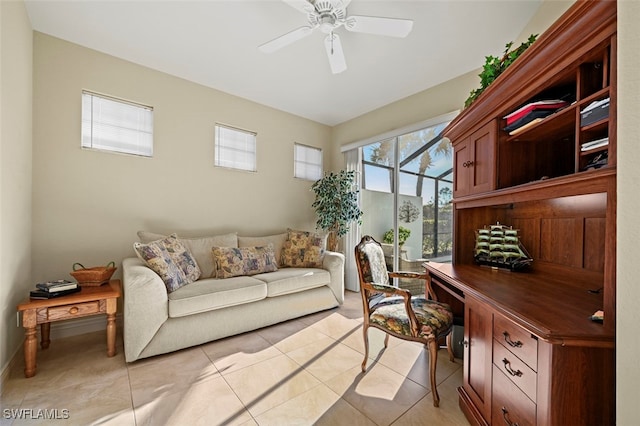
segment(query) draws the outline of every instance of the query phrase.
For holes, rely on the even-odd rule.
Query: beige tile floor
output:
[[[2,389],[0,425],[44,424],[101,425],[347,425],[469,425],[458,407],[456,388],[461,385],[462,371],[460,359],[451,364],[445,350],[440,350],[437,371],[440,407],[434,409],[428,378],[428,353],[421,344],[391,338],[388,348],[383,351],[383,333],[370,329],[370,357],[365,375],[360,369],[364,349],[361,329],[362,317],[359,293],[347,292],[345,303],[342,307],[189,349],[128,364],[124,361],[121,334],[118,339],[118,354],[110,359],[106,355],[104,331],[51,341],[50,349],[38,352],[38,371],[36,377],[24,379],[22,362],[16,363]],[[11,419],[11,409],[22,409],[23,416],[57,415],[57,420]]]

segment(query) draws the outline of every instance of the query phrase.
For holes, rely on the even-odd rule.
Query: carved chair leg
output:
[[[429,356],[429,363],[431,391],[433,396],[434,407],[439,407],[439,402],[440,400],[436,384],[436,373],[437,357],[439,346],[437,339],[435,339],[428,342]]]
[[[452,344],[453,330],[447,335],[446,340],[447,349],[449,356],[450,362],[454,362],[455,358],[452,346]]]
[[[388,346],[389,339],[390,335],[389,334],[385,334],[384,347],[387,348]]]
[[[369,348],[368,329],[368,324],[364,323],[363,326],[364,348],[365,353],[364,355],[364,359],[361,366],[362,372],[366,372],[366,365],[368,357]]]

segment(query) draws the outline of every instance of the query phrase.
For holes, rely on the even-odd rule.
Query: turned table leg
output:
[[[50,323],[42,323],[41,326],[41,348],[43,349],[47,349],[50,345]]]
[[[117,299],[107,299],[107,305],[106,309],[107,313],[107,353],[108,357],[113,357],[116,353],[116,325],[115,321],[116,317]]]
[[[24,355],[25,359],[25,368],[24,373],[26,378],[33,377],[36,373],[36,356],[37,350],[36,325],[37,327],[36,318],[36,309],[25,310],[23,317],[23,325],[25,329]]]

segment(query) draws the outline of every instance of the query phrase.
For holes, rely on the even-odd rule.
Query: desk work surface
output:
[[[463,297],[470,296],[489,305],[529,331],[542,340],[568,345],[614,347],[615,334],[607,330],[602,323],[595,322],[590,319],[591,315],[602,308],[603,299],[596,283],[593,293],[589,291],[589,282],[579,282],[584,277],[553,274],[535,270],[524,272],[512,272],[473,265],[454,265],[446,263],[426,262],[425,269],[434,279],[432,284],[438,287],[442,287],[450,293],[454,292]],[[573,279],[574,283],[566,281]]]

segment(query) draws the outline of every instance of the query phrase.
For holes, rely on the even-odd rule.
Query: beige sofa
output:
[[[236,276],[228,278],[213,278],[215,266],[211,253],[212,246],[237,247],[263,246],[269,244],[274,247],[277,260],[287,237],[287,233],[263,237],[238,237],[234,234],[212,237],[180,239],[190,250],[202,271],[202,278],[168,294],[164,281],[139,258],[128,258],[123,260],[124,316],[124,334],[125,358],[128,362],[193,346],[229,336],[253,330],[287,320],[336,307],[344,302],[344,256],[339,253],[325,251],[321,259],[321,267],[279,267],[276,271],[247,276]],[[147,242],[162,236],[157,234],[139,232],[140,241]]]

